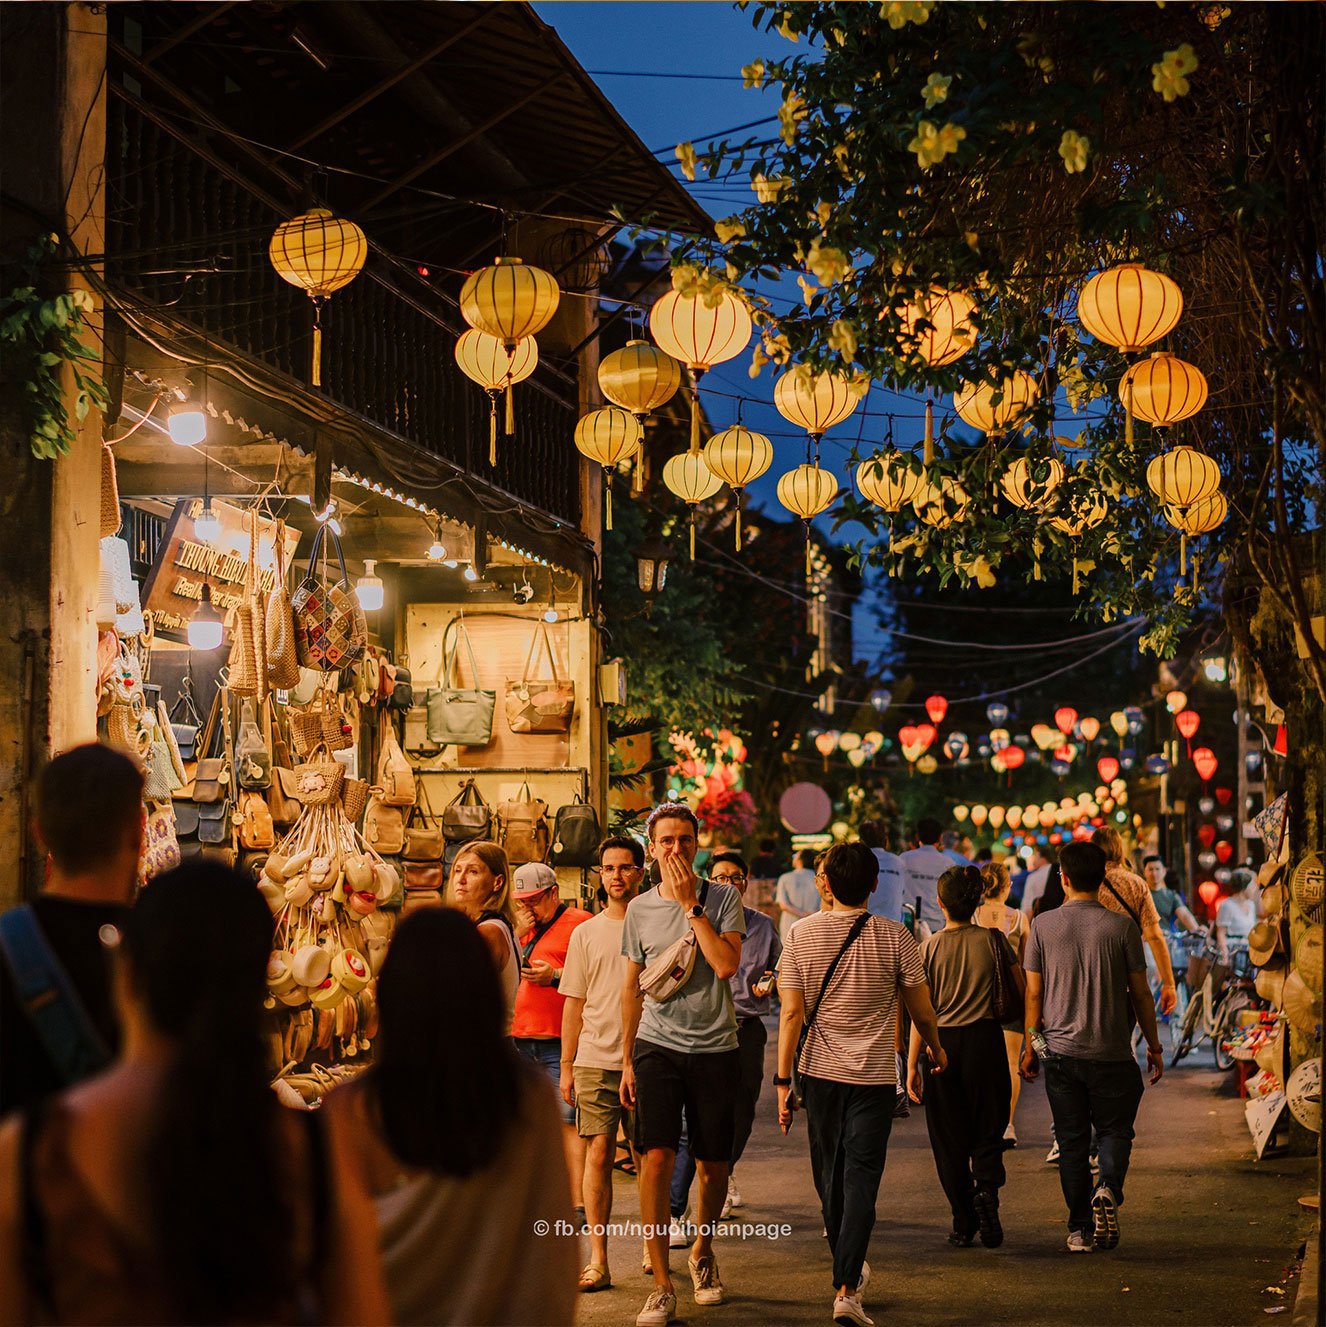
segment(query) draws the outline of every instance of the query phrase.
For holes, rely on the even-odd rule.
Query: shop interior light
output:
[[[479,581],[479,574],[472,564],[468,564],[465,568],[462,574],[465,581],[472,583]]]
[[[168,413],[167,426],[172,442],[183,447],[194,447],[204,442],[207,434],[206,415],[201,403],[186,400],[175,403]]]
[[[548,624],[556,623],[559,619],[558,611],[555,607],[550,605],[545,611],[543,615],[543,620]]]
[[[222,528],[220,519],[213,508],[210,497],[205,497],[202,509],[194,522],[194,534],[198,541],[207,545],[214,545],[220,537]]]
[[[437,562],[444,561],[447,557],[447,551],[441,541],[441,527],[439,522],[436,527],[433,541],[426,552],[429,560]],[[455,565],[453,561],[450,565]]]
[[[365,559],[365,574],[356,583],[356,593],[361,607],[367,612],[373,612],[382,608],[385,598],[384,583],[375,573],[375,559]]]
[[[204,582],[199,606],[190,618],[187,628],[188,643],[192,649],[203,651],[214,650],[221,645],[223,637],[223,620],[221,615],[213,605],[210,584]]]

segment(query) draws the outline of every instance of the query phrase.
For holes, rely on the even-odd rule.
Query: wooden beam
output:
[[[144,65],[150,64],[234,7],[238,0],[225,0],[227,2],[205,8],[193,19],[154,47],[142,57]]]

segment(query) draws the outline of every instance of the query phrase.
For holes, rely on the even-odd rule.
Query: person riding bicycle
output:
[[[1157,855],[1148,855],[1143,862],[1143,874],[1163,927],[1170,931],[1180,928],[1189,933],[1205,932],[1203,928],[1186,905],[1182,894],[1167,885],[1168,872],[1163,859]]]

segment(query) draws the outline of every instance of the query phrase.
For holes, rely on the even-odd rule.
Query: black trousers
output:
[[[747,1017],[738,1019],[738,1051],[740,1062],[740,1081],[734,1105],[734,1138],[731,1165],[735,1166],[740,1159],[751,1134],[764,1076],[764,1058],[768,1032],[760,1017]]]
[[[858,1284],[876,1217],[876,1205],[898,1093],[894,1085],[858,1085],[806,1076],[803,1082],[813,1179],[821,1201],[823,1218],[833,1256],[833,1286],[854,1288]]]
[[[952,1211],[955,1230],[970,1234],[978,1226],[972,1198],[977,1187],[997,1190],[1004,1185],[1003,1136],[1010,1115],[1011,1083],[1002,1027],[992,1019],[972,1024],[940,1028],[940,1040],[949,1061],[943,1074],[926,1074],[924,1097],[926,1121],[938,1176]]]

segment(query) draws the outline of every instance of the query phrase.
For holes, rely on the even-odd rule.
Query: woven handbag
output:
[[[306,805],[319,805],[332,803],[338,799],[345,773],[344,766],[335,760],[323,744],[318,744],[309,755],[309,759],[296,766],[297,786],[297,797]]]
[[[357,823],[365,811],[370,796],[370,784],[363,779],[346,778],[343,782],[342,791],[342,807],[345,817],[353,823]]]
[[[363,611],[350,583],[338,535],[324,523],[315,535],[305,578],[295,592],[292,601],[299,664],[326,672],[346,668],[361,656],[367,642],[367,629]],[[327,540],[331,541],[340,570],[340,579],[332,583],[318,564]]]
[[[267,652],[268,681],[271,687],[286,690],[294,688],[299,683],[299,661],[291,599],[286,583],[285,552],[285,522],[277,520],[275,531],[275,565],[276,585],[267,599],[264,616]]]
[[[540,621],[535,628],[521,678],[506,681],[504,707],[509,728],[514,733],[564,733],[570,730],[575,706],[575,685],[572,679],[559,677],[550,635],[545,624]],[[538,677],[533,674],[540,647],[547,653],[550,677]]]

